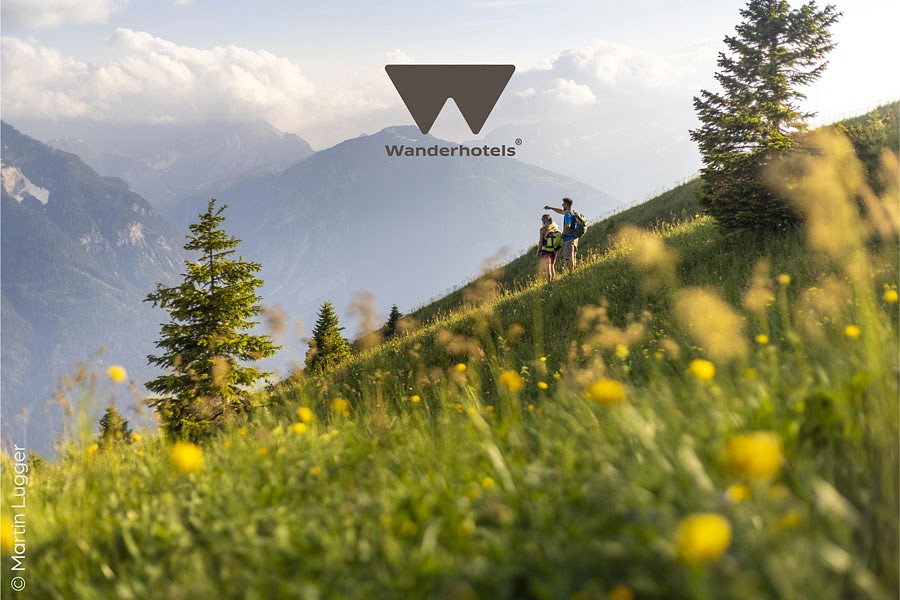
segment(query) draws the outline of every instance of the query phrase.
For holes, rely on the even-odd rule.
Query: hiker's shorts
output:
[[[564,240],[561,251],[563,260],[571,264],[573,264],[577,259],[578,239],[571,240]]]

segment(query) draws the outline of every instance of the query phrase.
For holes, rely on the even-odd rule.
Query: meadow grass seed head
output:
[[[730,438],[725,448],[725,458],[728,469],[733,473],[751,480],[768,480],[776,478],[780,472],[784,460],[781,441],[777,434],[767,431],[757,431],[749,433],[735,435]]]
[[[678,558],[682,561],[689,564],[702,564],[715,561],[725,552],[731,543],[732,529],[728,519],[716,513],[694,513],[681,520],[678,525],[675,536],[675,547]]]
[[[107,370],[107,377],[115,383],[119,383],[124,382],[127,378],[127,371],[123,366],[119,365],[111,365]]]
[[[706,359],[695,359],[690,362],[687,372],[691,376],[702,381],[708,381],[714,379],[716,368],[714,363]]]
[[[190,442],[182,441],[178,441],[173,444],[169,451],[169,457],[173,466],[179,473],[188,474],[198,471],[203,467],[204,459],[202,450],[196,445]]]
[[[748,355],[748,347],[743,334],[744,321],[736,311],[715,292],[699,288],[687,288],[677,291],[675,298],[675,314],[679,323],[705,350],[713,360],[725,363]]]

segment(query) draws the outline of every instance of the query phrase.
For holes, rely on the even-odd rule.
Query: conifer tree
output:
[[[105,446],[120,441],[128,443],[132,438],[132,432],[129,423],[120,413],[114,404],[110,404],[99,421],[99,444]]]
[[[338,318],[330,302],[325,301],[319,311],[313,331],[313,335],[309,345],[309,350],[306,355],[305,368],[306,373],[312,375],[318,374],[330,369],[351,356],[352,352],[349,342],[341,336],[341,332],[344,328],[339,326]]]
[[[270,356],[278,349],[267,335],[253,335],[249,331],[258,323],[252,319],[261,313],[260,298],[255,291],[264,283],[254,274],[262,268],[260,264],[233,257],[240,240],[228,235],[222,228],[224,206],[217,209],[213,198],[197,223],[192,224],[184,248],[192,258],[185,261],[187,271],[182,282],[172,288],[159,285],[145,300],[166,310],[172,319],[161,327],[161,337],[156,345],[163,353],[147,356],[150,363],[165,368],[168,372],[147,383],[147,388],[159,395],[151,404],[157,411],[166,432],[176,437],[197,440],[208,434],[212,426],[230,415],[249,408],[249,389],[257,380],[269,374],[242,363]]]
[[[716,78],[722,88],[721,92],[702,91],[694,100],[694,107],[702,126],[689,134],[698,143],[705,166],[702,170],[703,185],[699,198],[701,205],[726,229],[775,229],[796,223],[799,217],[781,200],[766,188],[762,179],[762,170],[765,165],[795,145],[797,134],[805,130],[805,121],[815,113],[801,113],[797,102],[806,96],[797,89],[816,80],[828,64],[823,58],[835,46],[829,29],[841,16],[831,4],[821,9],[812,0],[793,11],[786,0],[751,0],[740,13],[744,20],[736,27],[736,35],[724,38],[729,53],[719,53]]]
[[[385,325],[385,333],[384,335],[385,339],[389,339],[396,335],[398,324],[403,315],[399,310],[396,304],[393,304],[390,311],[388,319]]]

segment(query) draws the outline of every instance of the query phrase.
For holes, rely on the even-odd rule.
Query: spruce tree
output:
[[[310,341],[305,363],[306,374],[313,375],[319,374],[330,369],[351,356],[352,352],[349,342],[341,336],[341,332],[344,328],[339,326],[338,318],[330,302],[325,301],[319,311],[313,331],[313,336]]]
[[[106,446],[119,441],[129,443],[132,438],[132,432],[129,423],[120,413],[114,404],[110,404],[101,418],[99,422],[99,428],[98,443],[102,446]]]
[[[384,334],[385,339],[389,339],[396,335],[397,331],[397,326],[403,315],[399,310],[395,303],[391,308],[388,319],[384,328],[385,333]]]
[[[163,353],[147,356],[150,363],[164,368],[168,372],[146,383],[147,388],[159,395],[151,403],[160,416],[165,431],[172,436],[196,440],[208,435],[212,426],[230,415],[248,409],[250,388],[256,381],[269,374],[242,363],[270,356],[278,349],[267,335],[253,335],[249,331],[258,323],[252,319],[261,313],[260,298],[255,291],[264,283],[254,274],[262,268],[260,264],[233,257],[240,240],[230,236],[222,229],[224,206],[217,209],[213,198],[197,223],[192,224],[184,248],[192,258],[185,261],[187,271],[181,283],[173,287],[158,286],[145,300],[169,312],[171,321],[161,327],[161,337],[156,345]]]
[[[762,180],[762,171],[765,165],[794,146],[797,134],[805,130],[805,121],[815,114],[800,112],[797,102],[806,97],[797,89],[816,80],[828,64],[823,58],[835,46],[829,29],[840,16],[832,4],[819,9],[813,0],[793,11],[786,0],[751,0],[740,13],[744,20],[736,27],[736,35],[724,38],[729,53],[719,53],[716,78],[722,88],[721,92],[702,91],[694,100],[694,106],[701,124],[700,128],[690,132],[691,138],[697,142],[705,165],[701,172],[703,184],[699,197],[700,204],[726,229],[773,229],[795,224],[799,218],[784,202],[766,188]]]

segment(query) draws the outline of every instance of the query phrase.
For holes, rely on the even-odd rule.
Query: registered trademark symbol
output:
[[[521,138],[516,138],[515,140],[515,144],[518,145],[522,145],[523,141]]]

